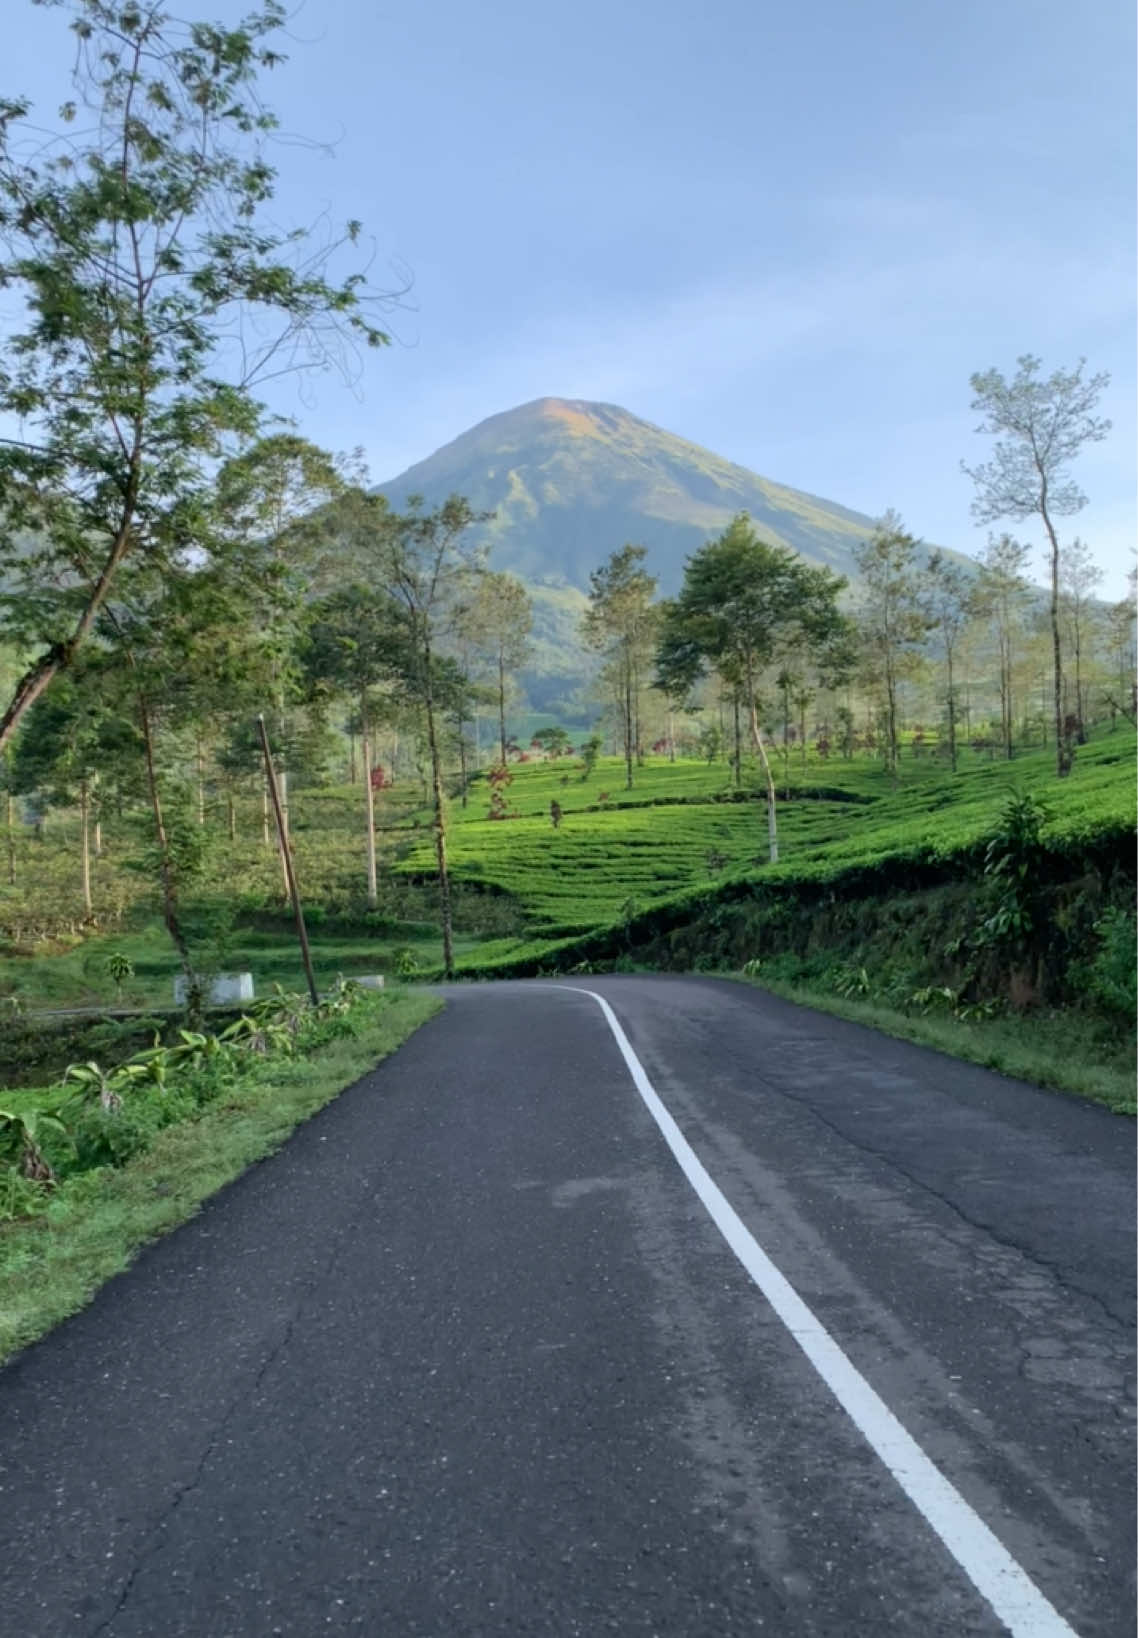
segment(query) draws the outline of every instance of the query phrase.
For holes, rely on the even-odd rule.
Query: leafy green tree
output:
[[[657,581],[641,567],[647,555],[645,547],[629,544],[611,554],[607,562],[590,574],[590,606],[582,617],[582,636],[588,648],[605,656],[619,704],[622,740],[626,766],[626,788],[633,789],[633,760],[638,751],[639,692],[643,676],[649,667],[657,625],[653,604]]]
[[[1029,594],[1029,585],[1023,573],[1030,549],[1005,532],[998,539],[990,537],[986,548],[979,558],[979,574],[972,589],[970,608],[974,616],[989,621],[996,636],[1002,735],[1005,756],[1010,761],[1014,754],[1014,702],[1013,695],[1017,638],[1021,635]]]
[[[1138,642],[1136,638],[1136,573],[1132,570],[1129,577],[1128,595],[1107,608],[1105,616],[1106,627],[1115,673],[1107,698],[1113,730],[1116,712],[1120,712],[1134,722],[1138,716]]]
[[[701,724],[698,737],[699,749],[709,766],[722,754],[723,744],[723,735],[718,723],[711,722]]]
[[[15,739],[11,770],[11,789],[18,794],[35,793],[46,803],[63,807],[78,806],[80,818],[80,879],[83,908],[87,917],[93,913],[90,839],[93,788],[98,778],[103,754],[102,736],[107,725],[98,689],[92,686],[92,678],[76,672],[37,700],[27,715],[22,733]]]
[[[531,634],[533,623],[533,604],[522,582],[511,574],[487,571],[478,576],[460,616],[460,628],[486,660],[492,675],[498,719],[500,761],[505,764],[507,757],[506,706],[512,680],[532,654]]]
[[[740,680],[747,706],[752,742],[764,774],[767,791],[769,852],[772,863],[779,858],[775,790],[759,720],[757,685],[760,672],[784,654],[808,643],[823,644],[831,640],[844,624],[836,602],[845,582],[826,568],[813,568],[790,551],[763,543],[746,513],[737,516],[722,535],[688,558],[681,595],[667,608],[657,652],[657,683],[673,693],[703,675],[709,665]]]
[[[285,838],[290,831],[290,746],[296,731],[289,717],[301,680],[294,664],[311,589],[329,576],[329,561],[342,557],[340,514],[335,504],[344,498],[348,489],[342,464],[325,450],[289,430],[261,438],[222,465],[210,509],[215,547],[233,572],[243,576],[259,621],[262,643],[273,659],[265,690],[272,703],[274,753]]]
[[[253,436],[260,416],[258,384],[289,369],[354,368],[355,344],[382,346],[389,338],[368,316],[374,307],[359,272],[331,273],[339,251],[359,236],[356,222],[323,250],[305,236],[275,229],[267,215],[276,180],[263,145],[276,120],[262,102],[257,78],[282,60],[271,41],[287,20],[280,0],[268,0],[233,27],[180,20],[156,5],[121,5],[109,0],[71,0],[76,96],[60,110],[65,126],[84,118],[78,137],[65,129],[47,136],[25,100],[10,96],[0,101],[0,280],[14,294],[24,327],[10,338],[0,369],[0,413],[19,422],[21,434],[0,444],[0,485],[6,497],[0,545],[10,632],[39,653],[19,680],[0,722],[0,747],[52,679],[86,642],[125,562],[161,540],[152,525],[178,503],[190,541],[196,507],[208,496],[213,465],[232,439]]]
[[[925,571],[925,595],[932,628],[938,632],[945,658],[946,678],[946,708],[950,765],[953,773],[958,770],[957,731],[958,709],[955,672],[958,645],[970,612],[972,589],[971,584],[963,569],[938,550],[929,556]]]
[[[972,408],[984,417],[976,431],[996,438],[991,461],[974,467],[961,466],[977,487],[972,512],[978,524],[1039,517],[1049,544],[1051,595],[1050,615],[1054,664],[1053,697],[1058,777],[1066,777],[1073,766],[1074,748],[1064,720],[1060,600],[1062,555],[1055,519],[1079,512],[1087,499],[1070,475],[1070,468],[1086,444],[1104,440],[1112,423],[1094,413],[1110,378],[1106,372],[1084,377],[1085,359],[1072,371],[1059,369],[1046,379],[1040,376],[1040,359],[1028,354],[1017,359],[1017,374],[1009,381],[995,368],[970,377],[974,396]]]
[[[602,741],[599,735],[594,734],[581,745],[582,769],[582,782],[586,782],[594,771],[601,749]]]
[[[361,736],[366,816],[367,903],[373,909],[378,901],[374,800],[371,778],[375,727],[385,711],[377,692],[398,673],[404,640],[399,610],[387,593],[365,585],[345,586],[318,601],[310,610],[302,651],[302,662],[312,686],[336,689],[352,698],[358,709]]]
[[[1084,663],[1093,628],[1093,593],[1103,578],[1103,571],[1094,563],[1087,545],[1077,537],[1066,550],[1060,568],[1060,589],[1061,609],[1070,651],[1073,659],[1075,713],[1077,721],[1077,743],[1086,744],[1087,691],[1084,685]]]
[[[422,496],[410,496],[404,514],[392,513],[379,498],[358,490],[351,499],[349,540],[360,564],[366,563],[399,610],[400,644],[397,655],[397,672],[400,689],[422,710],[428,751],[445,973],[449,978],[454,972],[453,925],[447,853],[447,829],[440,717],[453,706],[455,689],[462,686],[454,661],[447,662],[445,648],[456,632],[474,578],[482,569],[482,553],[463,539],[468,529],[490,515],[475,513],[463,497],[455,495],[433,510],[425,511]]]
[[[886,769],[895,778],[899,760],[898,684],[911,666],[927,635],[931,620],[923,604],[917,566],[919,541],[904,529],[896,512],[888,511],[870,537],[853,550],[859,573],[859,619],[868,674],[882,689]]]
[[[538,730],[533,737],[533,743],[548,756],[556,759],[570,750],[570,736],[564,728],[556,726],[548,726]]]

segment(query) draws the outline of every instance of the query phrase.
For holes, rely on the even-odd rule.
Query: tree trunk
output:
[[[366,857],[367,881],[367,904],[369,909],[376,909],[378,900],[375,831],[374,794],[371,777],[372,766],[371,739],[365,706],[361,702],[361,739],[367,834]]]
[[[96,859],[101,859],[103,855],[103,846],[102,823],[100,817],[96,817],[94,825],[94,855]]]
[[[1075,678],[1074,682],[1077,729],[1077,743],[1083,745],[1087,743],[1084,696],[1081,665],[1082,634],[1079,621],[1076,617],[1074,624],[1074,656]]]
[[[204,751],[200,735],[196,739],[197,814],[197,824],[203,828],[205,824],[204,757]]]
[[[227,793],[227,811],[228,833],[230,842],[235,843],[237,838],[236,819],[236,808],[232,788],[228,788]]]
[[[425,649],[427,683],[425,700],[434,805],[434,824],[436,856],[439,880],[440,911],[442,927],[444,972],[448,980],[454,976],[452,912],[446,846],[446,826],[441,761],[436,728],[433,697],[430,681],[432,658],[429,645]]]
[[[90,849],[90,810],[88,782],[85,777],[80,782],[81,876],[83,903],[85,914],[91,916],[93,909],[91,886]]]
[[[750,724],[752,739],[765,778],[768,808],[768,836],[769,860],[773,863],[778,862],[779,854],[778,848],[775,787],[758,720],[757,711],[752,689],[750,703]]]
[[[626,653],[625,657],[623,681],[624,685],[623,707],[624,719],[624,747],[626,767],[626,789],[632,790],[634,781],[633,770],[633,751],[634,743],[632,669],[630,660]]]
[[[955,775],[957,769],[956,711],[955,706],[954,669],[953,649],[951,643],[946,643],[946,651],[948,675],[948,696],[947,700],[950,760],[951,770]]]
[[[270,801],[267,778],[262,776],[261,784],[262,804],[262,845],[267,848],[271,845],[269,823]]]
[[[277,775],[277,787],[281,810],[282,844],[281,866],[284,891],[286,899],[290,899],[291,895],[287,867],[284,862],[283,849],[291,849],[291,837],[289,816],[288,775],[286,768],[282,766]]]
[[[500,758],[502,767],[507,765],[507,745],[505,721],[505,677],[504,650],[499,645],[498,662],[498,703]]]
[[[1048,513],[1045,492],[1041,504],[1041,512],[1050,543],[1051,589],[1050,610],[1054,663],[1053,688],[1058,777],[1063,778],[1069,775],[1073,762],[1073,751],[1065,731],[1062,706],[1063,677],[1059,612],[1059,583],[1060,549],[1059,542]]]
[[[739,690],[736,688],[733,693],[734,735],[734,784],[736,788],[741,788],[741,748],[742,744],[741,725],[741,703]]]
[[[156,774],[152,726],[146,698],[141,692],[138,697],[140,721],[143,739],[148,790],[155,827],[155,834],[159,852],[164,916],[164,921],[177,953],[186,979],[188,1008],[191,1019],[200,1016],[202,1001],[200,985],[194,970],[178,914],[177,885],[162,808]]]
[[[461,806],[465,809],[468,805],[468,776],[467,745],[463,730],[464,725],[460,720],[459,727],[459,752],[461,796]]]
[[[891,664],[887,664],[885,673],[886,689],[887,729],[887,756],[888,770],[893,780],[897,779],[899,756],[897,721],[896,681]]]
[[[674,715],[673,710],[669,707],[668,717],[669,762],[674,764],[676,760],[674,725]]]

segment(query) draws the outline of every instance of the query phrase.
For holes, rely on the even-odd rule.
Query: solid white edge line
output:
[[[854,1365],[759,1245],[705,1169],[652,1086],[609,1003],[598,993],[576,986],[550,986],[591,997],[601,1009],[637,1089],[684,1174],[733,1252],[838,1402],[1014,1638],[1077,1638],[1077,1634],[1043,1595],[986,1524],[933,1463]]]

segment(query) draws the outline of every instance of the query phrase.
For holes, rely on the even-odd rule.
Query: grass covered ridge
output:
[[[126,1268],[142,1246],[187,1220],[207,1198],[239,1175],[247,1166],[280,1148],[294,1128],[375,1066],[443,1005],[426,992],[401,989],[362,999],[347,1030],[305,1057],[268,1059],[197,1115],[160,1129],[145,1149],[121,1166],[82,1172],[61,1182],[45,1212],[33,1218],[0,1225],[0,1360],[30,1343],[68,1315],[83,1307],[105,1281]],[[45,1101],[46,1094],[26,1091],[15,1095],[25,1107]]]

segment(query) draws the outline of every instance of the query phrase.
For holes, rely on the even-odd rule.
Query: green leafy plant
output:
[[[906,1007],[926,1014],[935,1011],[955,1012],[958,1001],[957,992],[948,986],[926,986],[913,991],[907,998]]]
[[[832,986],[836,994],[846,998],[868,996],[873,988],[865,966],[846,965],[838,969],[832,980]]]
[[[396,977],[403,979],[411,978],[417,975],[420,970],[419,963],[414,951],[408,947],[401,947],[394,952],[393,959],[393,964]]]
[[[104,970],[115,986],[117,999],[121,1005],[124,984],[135,976],[134,964],[126,954],[120,951],[113,951],[105,959]]]
[[[1000,816],[999,826],[989,839],[984,852],[983,875],[986,886],[986,912],[980,925],[979,943],[1015,948],[1027,945],[1036,927],[1040,868],[1043,853],[1042,832],[1049,815],[1047,807],[1030,793],[1016,793],[1007,800]]]
[[[61,1086],[65,1089],[74,1088],[81,1101],[97,1101],[106,1113],[115,1113],[122,1105],[122,1078],[117,1070],[104,1071],[100,1065],[92,1059],[82,1063],[74,1063],[68,1066],[61,1079]]]
[[[16,1111],[0,1109],[0,1161],[17,1168],[22,1177],[34,1183],[51,1185],[55,1179],[54,1170],[44,1155],[40,1146],[42,1136],[53,1131],[67,1136],[67,1128],[56,1112],[45,1109],[31,1109]]]

